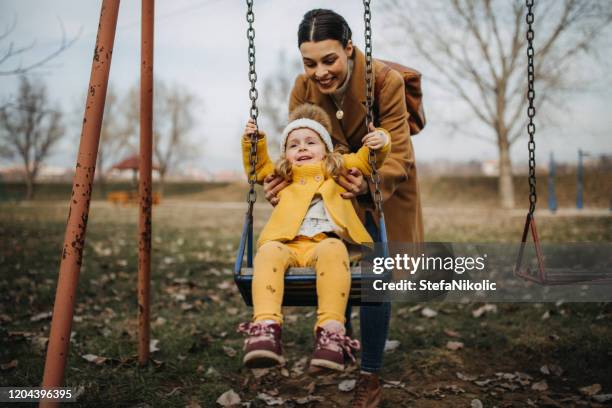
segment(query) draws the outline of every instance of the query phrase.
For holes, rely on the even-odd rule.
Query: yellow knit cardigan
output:
[[[315,194],[320,194],[327,212],[332,219],[333,223],[342,230],[342,235],[351,239],[354,243],[370,245],[373,241],[358,217],[350,200],[342,198],[341,193],[347,191],[333,180],[335,179],[326,176],[323,167],[323,162],[292,167],[292,174],[293,178],[291,184],[278,193],[279,201],[262,231],[257,242],[257,248],[269,241],[288,241],[294,239],[301,225]],[[257,182],[262,182],[265,177],[274,172],[274,165],[268,156],[265,136],[263,132],[257,144],[257,157],[256,172]],[[371,174],[372,169],[368,161],[369,149],[363,145],[356,153],[343,154],[344,164],[346,168],[356,167],[367,177]],[[247,176],[250,171],[249,155],[250,149],[250,140],[243,139],[242,143],[243,157],[243,163]],[[390,149],[390,141],[376,155],[377,161],[375,167],[379,168],[383,163]],[[387,141],[392,140],[385,129],[378,128],[387,133]]]

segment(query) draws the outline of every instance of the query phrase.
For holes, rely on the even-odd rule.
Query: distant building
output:
[[[223,182],[227,182],[242,181],[245,177],[243,173],[238,171],[232,170],[221,170],[213,173],[212,181]]]
[[[495,177],[499,176],[499,162],[498,160],[490,159],[492,160],[488,160],[481,162],[481,168],[482,174],[486,176]]]
[[[72,180],[74,173],[74,169],[58,166],[46,165],[42,164],[39,169],[37,176],[37,181],[68,181]],[[25,180],[25,174],[23,166],[19,165],[14,165],[12,166],[8,166],[0,167],[0,176],[3,181],[9,181],[20,182]]]

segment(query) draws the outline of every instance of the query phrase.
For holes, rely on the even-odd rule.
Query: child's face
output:
[[[285,156],[292,165],[299,165],[315,163],[322,161],[327,151],[326,146],[317,133],[311,129],[305,128],[299,128],[290,132],[287,138],[285,150]]]

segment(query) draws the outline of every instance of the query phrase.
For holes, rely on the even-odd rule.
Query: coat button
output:
[[[320,175],[317,175],[314,177],[315,181],[320,182],[322,178]]]
[[[300,178],[299,182],[302,184],[306,184],[306,182],[305,178],[301,177],[303,178]]]

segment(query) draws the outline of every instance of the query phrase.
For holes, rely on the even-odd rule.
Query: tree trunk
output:
[[[31,174],[27,174],[25,175],[26,189],[26,195],[25,199],[28,200],[32,200],[34,196],[34,179]]]
[[[157,191],[160,196],[163,196],[164,191],[165,177],[165,170],[161,170],[160,168],[159,173],[159,183]]]
[[[100,171],[98,178],[98,183],[100,191],[101,196],[104,200],[106,197],[106,179],[104,175],[103,176],[102,171]]]
[[[515,203],[514,194],[514,189],[512,173],[512,167],[510,155],[510,146],[507,139],[507,135],[501,135],[500,140],[498,145],[499,149],[499,171],[498,188],[501,207],[507,209],[514,208]]]

